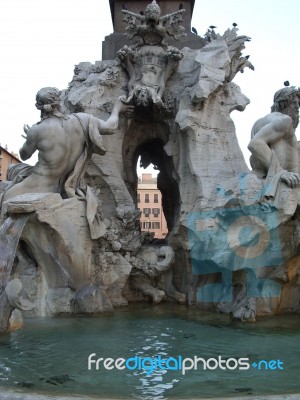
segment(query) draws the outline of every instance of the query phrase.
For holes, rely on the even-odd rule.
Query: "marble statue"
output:
[[[103,155],[105,151],[103,146],[101,134],[112,134],[118,125],[118,115],[123,105],[119,98],[110,117],[106,122],[87,114],[82,113],[67,115],[62,112],[59,98],[61,93],[58,89],[48,87],[40,90],[36,96],[36,106],[41,112],[41,120],[31,127],[24,126],[25,137],[26,141],[20,150],[21,160],[28,160],[37,150],[39,159],[36,165],[32,168],[31,173],[26,179],[7,190],[3,196],[3,201],[18,195],[26,193],[61,193],[65,191],[67,195],[74,195],[80,181],[81,175],[84,168],[79,165],[79,160],[85,163],[88,153],[93,151]],[[74,172],[78,176],[73,176]]]
[[[268,186],[265,196],[274,198],[281,181],[291,188],[295,188],[298,204],[300,204],[300,193],[298,187],[300,183],[299,159],[295,131],[299,122],[300,89],[292,86],[287,86],[275,92],[274,99],[274,103],[271,109],[271,113],[255,122],[251,132],[251,140],[248,147],[252,154],[250,161],[253,169],[256,174],[261,177],[266,178]]]
[[[110,116],[106,122],[85,113],[77,113],[68,115],[62,111],[60,97],[61,93],[58,89],[51,87],[40,89],[36,96],[36,106],[41,112],[41,120],[31,127],[25,124],[24,129],[26,141],[20,150],[21,160],[27,160],[38,150],[38,161],[22,181],[14,184],[14,180],[2,196],[2,203],[16,196],[28,193],[60,193],[63,197],[70,198],[77,195],[86,197],[88,206],[87,214],[92,213],[91,221],[92,237],[96,238],[100,236],[103,229],[99,226],[100,222],[95,221],[97,210],[93,193],[86,185],[83,180],[87,162],[92,153],[105,154],[106,150],[103,145],[102,135],[112,134],[118,126],[119,112],[128,107],[124,105],[121,98],[117,100]],[[17,165],[14,170],[19,170],[21,166]],[[20,176],[17,172],[16,180]]]

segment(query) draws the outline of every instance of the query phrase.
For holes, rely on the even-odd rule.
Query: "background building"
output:
[[[161,192],[157,188],[157,178],[152,176],[152,174],[144,173],[139,179],[137,194],[138,206],[139,210],[142,212],[140,222],[141,220],[141,227],[142,231],[147,231],[155,233],[155,238],[165,238],[168,232],[167,224],[163,212],[162,205]]]
[[[6,174],[9,164],[15,164],[20,163],[20,161],[17,154],[13,153],[11,153],[7,150],[7,146],[6,148],[3,148],[1,145],[0,148],[0,182],[4,180],[6,180]]]

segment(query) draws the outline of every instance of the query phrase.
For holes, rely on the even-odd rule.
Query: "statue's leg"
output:
[[[183,293],[178,292],[172,283],[173,276],[173,272],[174,271],[170,270],[161,274],[158,279],[158,288],[162,290],[166,293],[166,295],[177,301],[177,302],[181,304],[185,304],[186,302],[186,295]]]
[[[161,302],[165,294],[165,292],[157,289],[150,284],[151,282],[150,280],[145,278],[139,277],[132,277],[131,280],[132,284],[134,288],[140,290],[143,294],[151,297],[153,301],[153,303],[157,304]]]
[[[21,182],[14,185],[4,192],[3,196],[2,201],[3,202],[12,198],[23,194],[34,193],[58,193],[58,180],[47,176],[43,176],[32,173],[31,175],[26,178]]]

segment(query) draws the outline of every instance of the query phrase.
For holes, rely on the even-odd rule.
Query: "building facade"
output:
[[[10,153],[7,149],[0,146],[0,182],[6,180],[6,175],[8,167],[11,164],[15,164],[20,163],[20,161],[17,154],[14,153]]]
[[[162,239],[166,237],[168,230],[166,220],[163,211],[162,206],[162,202],[161,193],[157,187],[157,178],[153,177],[152,178],[152,174],[145,173],[139,178],[137,194],[138,207],[141,212],[141,216],[140,220],[141,224],[141,230],[144,231],[152,232],[155,234],[154,238]]]

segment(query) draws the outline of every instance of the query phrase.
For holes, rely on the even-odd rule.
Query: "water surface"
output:
[[[226,315],[206,313],[197,309],[174,305],[137,305],[119,310],[113,315],[91,318],[81,317],[28,320],[23,330],[0,336],[0,386],[29,391],[68,395],[73,394],[95,395],[108,398],[163,399],[212,397],[293,393],[300,393],[300,319],[299,315],[289,316],[265,317],[260,319],[255,323],[232,323]],[[248,371],[232,370],[190,370],[183,376],[181,371],[157,370],[148,375],[145,370],[106,370],[101,364],[98,371],[88,369],[88,356],[92,353],[96,353],[96,358],[159,357],[166,358],[179,356],[192,358],[196,356],[206,358],[216,358],[220,355],[225,358],[248,357],[251,363],[262,359],[283,361],[284,370],[258,370],[251,367]]]

